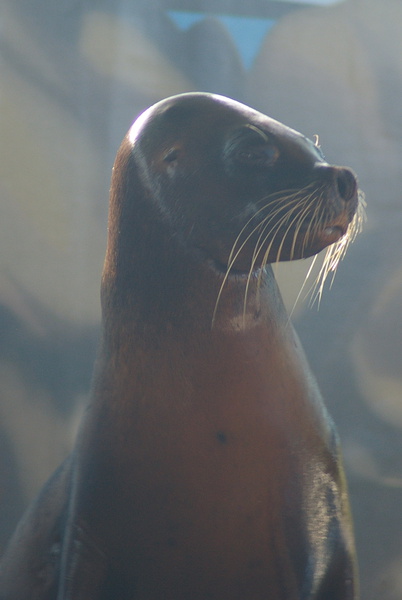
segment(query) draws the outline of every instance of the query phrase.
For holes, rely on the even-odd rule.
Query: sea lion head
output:
[[[359,202],[358,186],[355,174],[348,168],[328,164],[319,147],[300,133],[257,111],[237,102],[221,96],[203,93],[188,93],[165,99],[144,112],[133,125],[127,137],[141,182],[158,216],[174,233],[174,237],[190,250],[219,270],[236,274],[258,269],[266,263],[304,258],[315,254],[349,234]]]

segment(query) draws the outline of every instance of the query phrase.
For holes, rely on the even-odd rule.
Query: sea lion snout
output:
[[[358,196],[358,183],[357,178],[353,171],[349,168],[318,163],[315,168],[318,172],[319,178],[333,186],[334,193],[346,204],[352,203],[356,207]]]
[[[340,197],[347,203],[351,201],[357,201],[358,184],[357,179],[352,170],[348,168],[342,167],[334,167],[334,179],[335,179]]]

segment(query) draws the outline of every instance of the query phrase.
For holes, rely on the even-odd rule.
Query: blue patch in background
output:
[[[209,16],[213,17],[223,24],[230,34],[234,42],[246,69],[250,69],[254,61],[267,34],[277,21],[273,19],[255,18],[234,16],[228,15],[181,11],[167,11],[168,15],[171,19],[181,30],[186,31]]]

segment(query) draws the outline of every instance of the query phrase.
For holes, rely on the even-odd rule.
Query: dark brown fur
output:
[[[353,536],[337,437],[299,343],[286,314],[269,262],[307,257],[347,235],[358,204],[356,179],[350,170],[328,165],[312,142],[276,121],[230,100],[206,94],[187,94],[162,101],[141,116],[124,140],[115,163],[111,192],[108,246],[102,283],[103,339],[95,372],[92,396],[73,454],[50,481],[21,523],[4,558],[0,575],[0,599],[7,600],[354,600],[357,596]]]

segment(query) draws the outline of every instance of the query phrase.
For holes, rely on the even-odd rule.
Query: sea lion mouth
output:
[[[217,252],[212,253],[205,248],[198,248],[200,259],[219,277],[227,281],[231,279],[239,281],[255,276],[258,278],[267,265],[275,262],[297,260],[307,258],[317,254],[326,249],[330,256],[342,257],[348,246],[355,238],[361,227],[364,216],[364,201],[360,192],[359,197],[356,201],[356,206],[346,208],[335,216],[324,218],[313,223],[308,220],[288,226],[284,226],[274,230],[274,244],[268,235],[262,244],[261,235],[257,232],[243,244],[240,237],[235,242],[229,255],[225,254],[222,247]],[[338,259],[333,262],[331,270],[335,270]]]
[[[266,250],[265,245],[258,248],[258,242],[254,247],[251,242],[248,248],[243,248],[237,257],[233,258],[233,252],[227,257],[219,252],[213,256],[206,248],[197,247],[197,252],[199,260],[207,264],[209,268],[221,277],[238,279],[250,277],[251,274],[258,274],[269,263],[284,260],[294,260],[306,258],[312,254],[316,254],[325,248],[341,241],[347,233],[351,220],[343,222],[326,222],[309,230],[309,224],[303,224],[298,227],[283,228],[277,231],[278,243],[280,247],[272,251],[276,254],[276,260],[267,260]],[[282,248],[280,240],[287,240]],[[269,242],[266,242],[266,246],[270,246]]]
[[[328,245],[337,242],[346,234],[347,228],[336,225],[327,225],[324,229],[321,235],[324,240],[328,242]]]
[[[347,234],[349,227],[353,221],[354,215],[350,216],[352,217],[337,219],[332,221],[316,224],[314,228],[309,232],[309,228],[308,225],[302,226],[299,231],[303,235],[308,235],[311,245],[315,246],[317,241],[322,245],[322,249],[338,242]]]

